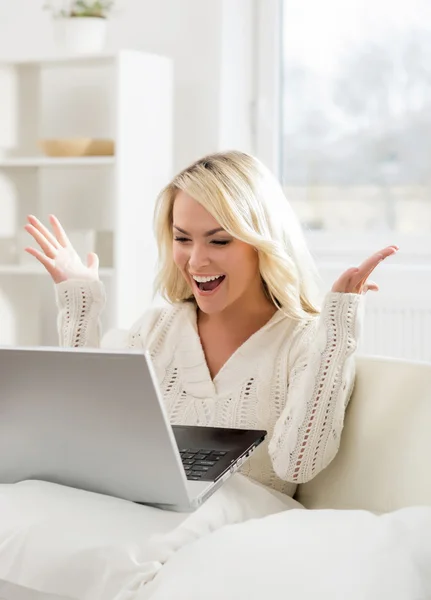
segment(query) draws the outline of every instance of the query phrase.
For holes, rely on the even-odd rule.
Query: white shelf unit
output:
[[[90,232],[102,232],[113,244],[99,271],[106,287],[108,300],[103,316],[104,330],[114,327],[127,328],[153,302],[152,289],[156,260],[156,250],[152,228],[153,210],[157,195],[172,175],[173,131],[173,68],[171,59],[141,52],[124,50],[116,54],[0,60],[0,344],[35,345],[57,345],[56,313],[52,280],[40,265],[23,251],[26,245],[34,245],[32,238],[23,231],[27,214],[34,214],[46,222],[50,213],[56,214],[72,238],[84,240],[91,238]],[[38,141],[43,138],[61,138],[78,136],[115,139],[115,156],[50,158],[41,154]],[[81,244],[81,253],[94,249]],[[4,250],[7,246],[15,248],[11,255]]]
[[[69,157],[59,158],[40,156],[35,156],[33,157],[20,157],[5,159],[0,159],[0,168],[6,169],[11,168],[33,167],[36,168],[48,167],[53,168],[58,167],[62,168],[73,167],[86,167],[110,165],[115,165],[115,157]]]

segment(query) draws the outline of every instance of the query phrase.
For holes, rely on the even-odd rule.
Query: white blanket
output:
[[[169,513],[116,499],[40,482],[27,482],[12,486],[0,486],[0,599],[11,600],[243,600],[287,600],[431,600],[431,508],[411,508],[380,516],[362,511],[307,511],[291,499],[278,495],[239,475],[234,477],[198,511],[192,514]]]
[[[261,600],[266,598],[275,600],[431,600],[431,507],[404,508],[381,517],[365,511],[294,510],[241,524],[225,527],[174,553],[153,581],[134,600]]]
[[[13,485],[0,485],[0,599],[15,600],[130,600],[155,576],[169,557],[179,548],[225,525],[271,514],[301,505],[289,498],[275,493],[239,475],[235,475],[196,512],[184,514],[159,510],[110,497],[47,483],[31,481]]]

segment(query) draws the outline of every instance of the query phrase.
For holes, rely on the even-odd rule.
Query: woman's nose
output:
[[[204,245],[198,244],[194,244],[191,251],[189,262],[189,266],[193,272],[194,271],[199,272],[199,269],[209,265],[210,261],[208,255],[207,249]]]

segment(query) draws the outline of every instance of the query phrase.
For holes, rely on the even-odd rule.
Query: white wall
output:
[[[213,2],[197,0],[118,0],[118,11],[111,20],[108,49],[131,48],[165,55],[174,59],[175,71],[175,116],[174,169],[178,170],[193,160],[206,153],[231,147],[252,151],[252,140],[250,127],[253,86],[253,12],[254,0],[220,0]],[[42,10],[43,0],[0,0],[0,57],[49,54],[54,51],[49,13]]]

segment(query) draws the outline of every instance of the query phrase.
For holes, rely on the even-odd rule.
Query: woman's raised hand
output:
[[[77,279],[98,280],[98,271],[99,261],[97,255],[93,253],[88,254],[86,267],[71,244],[59,220],[53,215],[48,216],[52,228],[52,232],[39,221],[35,216],[29,215],[28,222],[24,228],[34,239],[41,249],[28,247],[24,250],[35,257],[46,269],[56,284],[63,282],[69,279]]]
[[[352,293],[363,294],[370,290],[373,291],[378,291],[378,285],[372,281],[368,280],[368,278],[377,266],[385,259],[398,251],[398,247],[394,245],[385,248],[374,254],[368,258],[357,267],[350,268],[341,275],[334,284],[332,288],[332,292]]]

